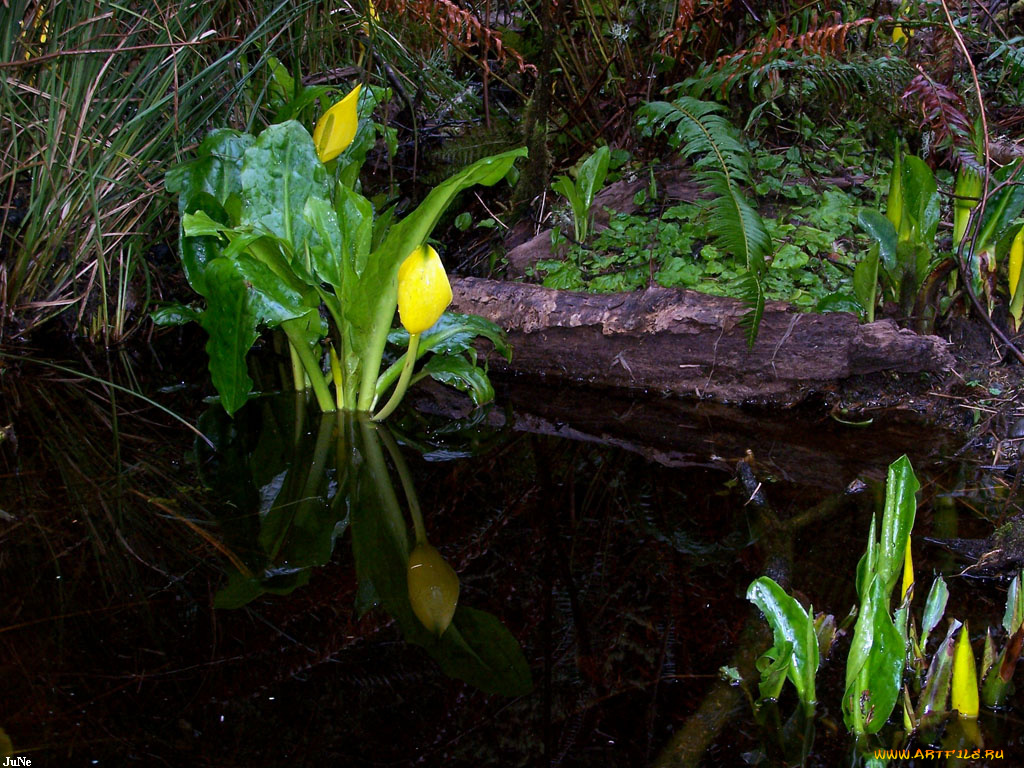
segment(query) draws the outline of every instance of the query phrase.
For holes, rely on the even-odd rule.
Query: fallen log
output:
[[[947,371],[954,363],[945,341],[935,336],[921,336],[886,319],[862,325],[852,313],[801,314],[784,302],[768,302],[755,345],[748,349],[745,330],[739,323],[748,308],[738,300],[689,291],[656,287],[632,293],[598,294],[550,290],[536,285],[474,278],[453,279],[453,311],[483,315],[505,329],[515,352],[511,364],[490,351],[491,368],[605,386],[712,398],[725,402],[757,402],[790,406],[825,387],[852,376],[891,371],[906,373]]]

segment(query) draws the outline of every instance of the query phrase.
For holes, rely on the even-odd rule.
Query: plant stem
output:
[[[396,467],[408,504],[414,527],[416,545],[425,545],[427,540],[422,513],[411,477],[411,472],[393,436],[388,428],[382,425],[378,431]]]
[[[332,398],[323,373],[320,368],[302,334],[301,327],[296,319],[283,322],[281,326],[287,335],[291,345],[309,379],[321,410],[325,412],[335,412],[336,407]]]
[[[388,417],[397,407],[403,398],[408,387],[417,356],[420,334],[416,333],[409,336],[409,345],[405,356],[405,360],[399,380],[391,397],[385,406],[373,417],[373,421],[381,421]]]
[[[362,371],[357,404],[357,411],[370,412],[376,402],[376,381],[379,374],[382,357],[397,305],[397,268],[394,275],[386,285],[383,292],[379,297],[367,343],[360,355]]]
[[[379,426],[364,417],[358,418],[363,439],[363,453],[370,476],[377,492],[386,526],[390,534],[402,550],[403,556],[407,558],[410,550],[406,524],[397,500],[393,485],[388,473],[380,445]]]
[[[295,391],[300,392],[306,389],[305,382],[306,380],[305,371],[300,360],[295,346],[289,338],[289,348],[291,363],[291,368],[294,386]]]

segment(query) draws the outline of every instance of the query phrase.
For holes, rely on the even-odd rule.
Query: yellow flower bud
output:
[[[416,546],[410,555],[407,572],[409,599],[414,612],[424,627],[437,636],[441,636],[450,624],[455,613],[460,589],[458,577],[454,571],[433,546],[425,543]]]
[[[1011,298],[1015,295],[1023,266],[1024,266],[1024,227],[1021,227],[1015,236],[1011,244],[1008,268],[1009,290]]]
[[[914,571],[911,550],[911,538],[908,536],[905,552],[905,558],[902,583],[902,590],[900,598],[902,600],[910,589],[914,583]]]
[[[317,153],[322,163],[326,163],[340,155],[352,142],[355,136],[358,124],[358,102],[361,86],[357,85],[351,92],[325,112],[316,123],[313,133],[313,139]]]
[[[979,695],[976,662],[971,648],[967,623],[965,622],[956,641],[954,655],[952,678],[952,695],[951,700],[952,708],[958,711],[960,718],[977,718],[979,713]]]
[[[451,302],[453,295],[447,275],[436,251],[428,245],[417,247],[401,265],[398,272],[398,309],[402,324],[411,335],[421,333],[434,325]]]

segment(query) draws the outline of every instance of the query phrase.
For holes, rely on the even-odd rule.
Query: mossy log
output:
[[[811,314],[797,312],[785,302],[768,302],[754,347],[748,348],[745,328],[739,323],[748,308],[738,300],[657,286],[633,293],[599,294],[550,290],[536,285],[471,278],[453,280],[453,311],[478,314],[506,329],[515,353],[511,364],[491,353],[491,368],[598,385],[716,399],[723,402],[755,402],[790,406],[846,377],[890,371],[905,373],[945,371],[954,363],[945,341],[937,337],[918,335],[886,319],[863,325],[850,313]]]

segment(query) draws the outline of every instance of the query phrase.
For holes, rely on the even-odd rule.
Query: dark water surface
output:
[[[357,421],[322,421],[291,394],[252,402],[232,422],[215,408],[200,411],[188,386],[153,396],[195,419],[213,447],[150,405],[102,386],[46,371],[4,382],[0,453],[0,727],[33,766],[122,765],[213,766],[507,766],[788,765],[850,765],[852,748],[839,705],[849,637],[841,638],[820,673],[818,718],[795,735],[782,726],[797,707],[790,690],[759,725],[743,691],[720,680],[723,665],[745,668],[769,644],[766,626],[744,597],[749,582],[769,570],[807,601],[842,620],[854,603],[853,576],[888,463],[908,452],[922,484],[916,536],[986,535],[994,520],[1019,512],[1019,502],[973,464],[948,458],[961,446],[952,437],[888,412],[861,429],[813,412],[768,413],[655,398],[639,399],[514,381],[499,387],[497,407],[474,413],[459,399],[425,393],[378,438]],[[411,624],[388,546],[412,530],[398,467],[406,463],[430,540],[460,576],[459,626],[473,652],[435,642]],[[950,614],[969,619],[976,638],[1002,618],[1005,584],[950,577]],[[1024,759],[1018,707],[981,718],[986,747],[1005,750],[1004,766]],[[923,544],[916,550],[918,574],[959,572],[950,555]],[[735,478],[737,462],[746,456],[770,510],[748,502],[751,489]],[[403,516],[387,515],[387,490],[373,471],[377,451]]]

